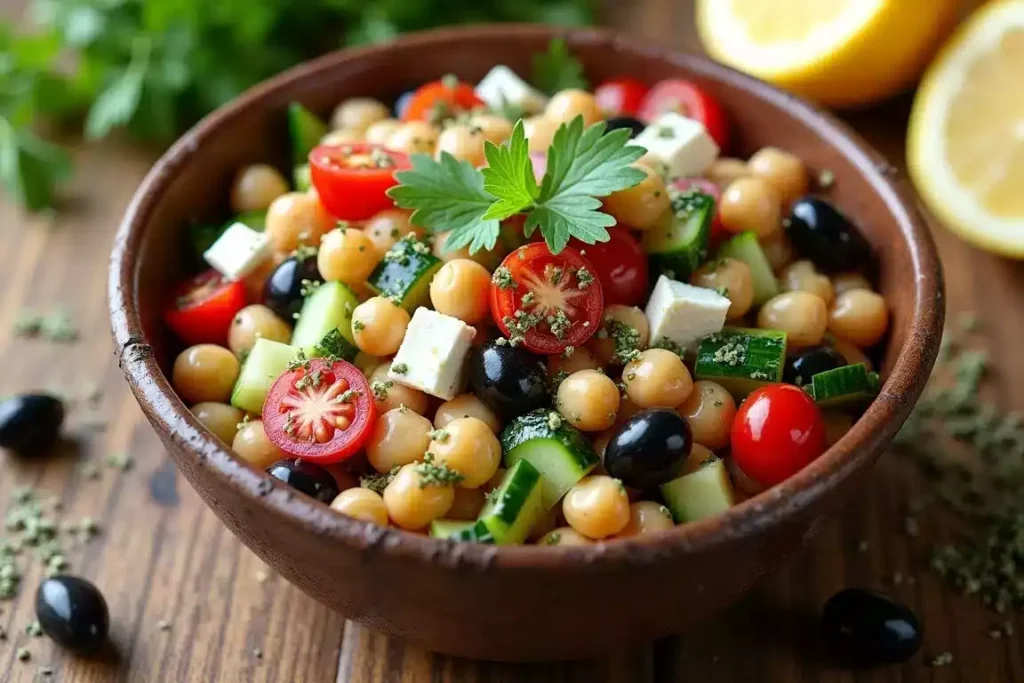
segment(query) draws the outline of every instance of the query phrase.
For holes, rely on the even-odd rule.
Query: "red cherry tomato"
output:
[[[629,78],[617,78],[604,82],[595,89],[594,96],[599,107],[608,118],[624,116],[635,117],[639,110],[642,102],[649,89],[646,85],[637,79]]]
[[[715,213],[712,222],[710,235],[712,243],[718,243],[728,234],[723,225],[720,218],[719,210],[721,199],[721,190],[716,184],[709,180],[702,178],[679,178],[672,183],[680,192],[684,192],[695,189],[705,194],[711,195],[715,201]]]
[[[490,291],[490,304],[493,318],[505,336],[520,338],[524,347],[536,353],[550,355],[562,353],[568,346],[578,347],[587,341],[598,329],[604,307],[602,288],[593,265],[572,248],[567,247],[556,255],[552,254],[546,244],[534,242],[521,247],[507,256],[495,274]],[[580,280],[580,269],[585,269],[586,275]]]
[[[207,343],[226,345],[229,327],[237,312],[248,304],[245,287],[242,281],[226,281],[216,270],[210,269],[181,284],[176,291],[173,300],[164,312],[164,320],[178,338],[188,345]]]
[[[382,146],[368,143],[355,143],[340,145],[320,145],[313,149],[309,154],[311,180],[325,208],[334,216],[341,220],[352,221],[367,220],[383,210],[393,208],[393,201],[386,195],[386,191],[399,183],[394,176],[395,171],[411,168],[411,164],[407,155],[386,149]]]
[[[764,485],[775,485],[794,475],[821,455],[826,449],[825,423],[817,404],[804,390],[790,384],[777,384],[760,388],[751,393],[736,413],[731,430],[731,452],[737,466],[750,477]]]
[[[588,245],[575,239],[570,240],[569,246],[580,252],[594,267],[601,283],[605,305],[619,304],[631,306],[642,304],[647,296],[649,275],[647,257],[637,241],[624,227],[614,227],[607,229],[611,239],[607,242]]]
[[[649,123],[666,111],[674,111],[702,123],[722,151],[728,149],[729,135],[729,127],[725,112],[719,103],[701,87],[692,82],[680,79],[669,79],[657,83],[647,94],[640,108],[639,119]]]
[[[421,120],[435,122],[486,105],[475,93],[473,86],[457,80],[446,78],[425,84],[414,92],[402,114],[402,121],[407,122]]]
[[[377,417],[376,405],[366,379],[358,368],[347,362],[339,360],[332,362],[318,357],[297,368],[287,371],[277,378],[267,395],[262,412],[265,430],[270,440],[286,453],[321,464],[337,462],[357,453],[369,437]]]

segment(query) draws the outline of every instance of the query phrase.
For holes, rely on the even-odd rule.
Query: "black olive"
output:
[[[75,576],[57,575],[46,579],[37,589],[35,610],[38,622],[44,633],[65,648],[81,654],[95,653],[106,642],[109,626],[109,614],[106,602],[100,591],[89,581]]]
[[[837,351],[829,346],[815,346],[803,349],[786,358],[783,378],[785,382],[801,386],[810,384],[812,377],[816,374],[828,371],[846,365],[846,359]]]
[[[321,466],[299,459],[280,460],[266,469],[269,474],[299,491],[328,504],[340,493],[337,483],[332,474]]]
[[[834,595],[825,605],[822,617],[823,633],[835,655],[848,665],[860,667],[905,661],[915,654],[922,642],[922,630],[918,618],[908,607],[881,593],[863,589],[846,589]]]
[[[0,448],[5,448],[20,454],[28,454],[49,449],[57,440],[65,414],[64,404],[57,398],[44,394],[27,394],[0,401]]]
[[[692,448],[692,431],[686,419],[673,410],[660,408],[641,411],[619,426],[612,435],[605,450],[604,465],[608,473],[628,486],[641,489],[655,487],[679,476]]]
[[[314,256],[303,258],[293,256],[281,262],[267,279],[264,286],[264,299],[267,306],[289,324],[293,323],[295,314],[299,313],[304,301],[303,282],[319,282],[323,279],[318,271],[317,260]]]
[[[634,118],[625,116],[612,118],[606,121],[608,131],[624,128],[630,130],[630,138],[635,138],[646,128],[646,124]]]
[[[469,383],[472,390],[483,403],[505,420],[518,416],[547,405],[548,399],[545,367],[539,358],[523,348],[491,341],[475,349],[469,360]]]
[[[813,261],[817,267],[826,272],[836,272],[860,269],[871,265],[872,253],[868,243],[849,219],[826,200],[809,196],[800,199],[793,205],[788,225],[788,233],[797,251]]]

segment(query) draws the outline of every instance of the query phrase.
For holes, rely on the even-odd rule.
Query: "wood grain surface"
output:
[[[111,605],[113,653],[94,662],[71,657],[44,638],[26,635],[42,565],[28,552],[19,561],[25,572],[19,598],[0,605],[0,624],[8,635],[0,644],[0,681],[192,683],[250,681],[373,683],[445,682],[561,683],[705,681],[783,683],[1024,682],[1024,657],[1020,637],[992,639],[988,632],[1006,619],[950,592],[924,570],[929,542],[948,537],[951,530],[933,518],[922,517],[917,539],[901,532],[909,502],[925,485],[897,456],[886,456],[863,491],[836,522],[824,529],[808,553],[761,584],[739,604],[693,633],[599,660],[551,665],[505,665],[453,659],[416,650],[347,622],[272,575],[230,535],[177,474],[138,409],[115,364],[107,326],[106,269],[111,237],[124,207],[153,156],[117,141],[76,148],[77,174],[59,220],[26,217],[0,198],[0,395],[34,389],[56,389],[79,400],[68,421],[68,443],[53,457],[41,461],[0,456],[0,507],[6,509],[16,487],[28,485],[62,502],[56,517],[73,522],[89,515],[101,523],[101,534],[88,544],[65,544],[72,571],[95,581]],[[928,627],[924,652],[905,665],[854,673],[834,668],[821,656],[816,619],[822,603],[836,590],[852,585],[881,588],[909,603]],[[994,366],[999,368],[994,399],[1024,410],[1024,387],[1012,379],[1024,374],[1024,359],[1018,351],[1024,316],[1016,295],[1024,293],[1022,267],[973,250],[936,227],[947,276],[950,311],[974,310],[983,322]],[[690,49],[699,49],[690,25],[691,3],[672,0],[611,1],[605,20],[631,33]],[[906,98],[846,118],[901,167],[908,103]],[[17,338],[11,328],[23,309],[51,310],[64,306],[82,332],[75,345]],[[108,455],[130,453],[134,465],[126,471],[106,465]],[[949,651],[953,664],[939,669],[926,666],[930,656]],[[95,464],[99,478],[87,477],[81,463]],[[15,658],[18,647],[30,650],[28,662]],[[95,408],[84,398],[100,387]],[[538,604],[537,619],[550,618]]]

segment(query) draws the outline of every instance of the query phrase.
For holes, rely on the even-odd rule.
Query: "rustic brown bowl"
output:
[[[921,393],[938,351],[944,309],[942,276],[937,253],[911,193],[889,164],[838,121],[800,100],[720,65],[596,29],[564,31],[542,26],[504,25],[443,30],[408,36],[392,44],[343,51],[297,67],[253,89],[200,122],[160,159],[139,187],[120,228],[111,260],[110,297],[113,332],[120,364],[141,406],[186,478],[222,520],[254,552],[302,590],[354,620],[435,651],[480,658],[511,660],[547,660],[589,656],[679,631],[736,600],[760,577],[802,547],[826,517],[850,496],[898,430]],[[190,414],[167,380],[172,348],[158,317],[170,289],[183,273],[182,231],[190,218],[222,216],[231,176],[243,163],[286,159],[285,106],[295,99],[323,113],[347,95],[375,95],[389,101],[408,88],[450,72],[475,81],[497,62],[528,74],[531,57],[558,34],[564,35],[594,81],[625,74],[652,82],[672,76],[699,80],[719,98],[732,117],[736,156],[773,144],[797,153],[815,170],[829,169],[836,177],[832,198],[857,219],[880,259],[880,287],[892,308],[892,326],[883,368],[886,381],[879,396],[848,434],[812,465],[788,481],[731,509],[727,514],[655,535],[583,547],[500,547],[451,543],[353,520],[293,491],[235,457]]]

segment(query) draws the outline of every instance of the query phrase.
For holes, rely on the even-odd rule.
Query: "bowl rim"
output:
[[[910,187],[891,164],[844,123],[806,101],[704,57],[642,42],[605,28],[570,28],[528,24],[483,24],[431,30],[405,35],[390,43],[345,49],[301,64],[257,85],[204,118],[172,145],[149,171],[132,198],[117,232],[109,271],[109,301],[116,356],[135,396],[151,423],[188,450],[201,470],[256,502],[267,516],[314,532],[330,542],[359,551],[376,550],[396,559],[422,565],[496,567],[512,570],[610,571],[660,564],[717,546],[743,541],[804,513],[862,467],[872,464],[907,417],[924,387],[937,354],[944,318],[944,292],[941,264],[929,230]],[[461,544],[349,518],[306,496],[291,494],[286,485],[237,458],[194,417],[165,378],[144,335],[137,299],[137,252],[159,198],[205,142],[255,104],[339,68],[398,49],[428,49],[432,46],[469,39],[491,38],[504,41],[564,37],[570,45],[597,44],[615,52],[622,49],[680,67],[696,76],[748,92],[788,111],[804,125],[829,140],[860,171],[897,220],[913,266],[914,305],[906,339],[880,393],[847,434],[808,467],[786,481],[732,507],[722,515],[652,534],[590,545],[552,548]]]

